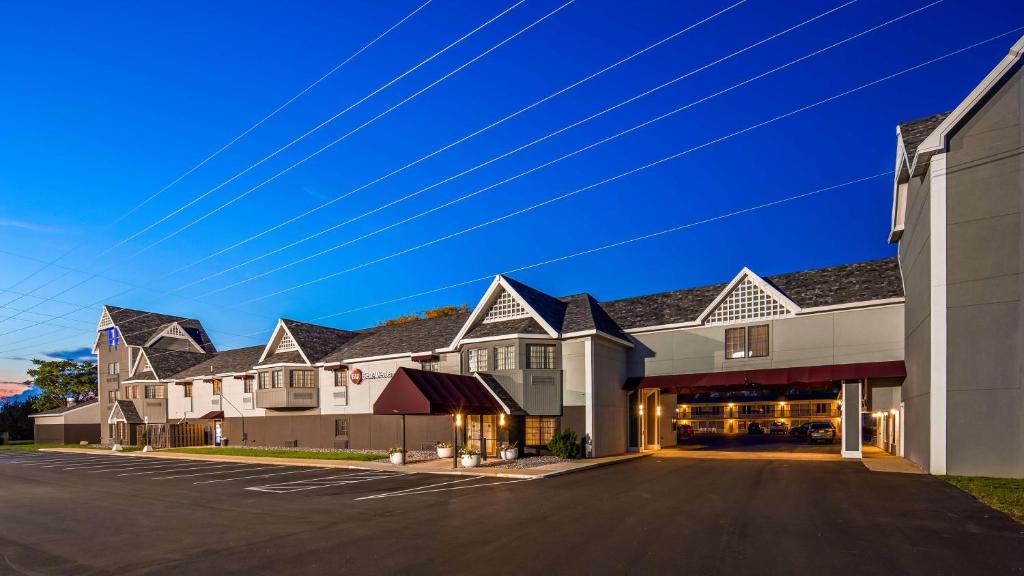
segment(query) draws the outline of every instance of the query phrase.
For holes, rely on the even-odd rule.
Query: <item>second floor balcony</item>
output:
[[[255,408],[278,409],[285,409],[300,408],[305,409],[318,407],[318,388],[301,388],[283,387],[277,388],[257,389],[255,395]]]

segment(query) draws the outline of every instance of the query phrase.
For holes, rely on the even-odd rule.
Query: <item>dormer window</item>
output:
[[[484,318],[482,322],[486,323],[521,318],[529,316],[529,314],[525,307],[509,292],[503,290],[491,306]]]
[[[486,348],[480,348],[478,349],[470,349],[468,352],[468,368],[470,373],[487,371],[489,368],[489,350]]]
[[[293,339],[286,331],[282,336],[277,347],[276,351],[279,352],[293,351],[298,349],[297,345]]]

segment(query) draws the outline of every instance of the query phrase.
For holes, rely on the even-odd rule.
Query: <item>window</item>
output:
[[[468,364],[469,372],[478,372],[487,371],[489,368],[489,364],[488,349],[484,348],[479,349],[470,349],[468,352]]]
[[[815,406],[815,414],[827,414],[830,412],[828,403],[817,403]]]
[[[428,360],[421,362],[421,368],[423,371],[434,372],[440,372],[440,360]]]
[[[289,386],[293,388],[312,388],[316,387],[315,371],[311,370],[290,370]]]
[[[222,381],[218,379],[212,381],[212,394],[216,396],[222,394]]]
[[[341,418],[335,420],[335,437],[347,437],[349,434],[349,418]]]
[[[184,398],[191,398],[193,395],[193,386],[192,382],[188,382],[182,385],[183,390]]]
[[[271,373],[271,387],[276,389],[279,388],[283,388],[282,370],[277,370],[272,372]]]
[[[117,391],[115,390],[112,390],[108,391],[108,403],[112,403],[116,402],[117,398]]]
[[[747,327],[728,328],[725,332],[725,355],[726,359],[765,357],[769,356],[769,325],[759,325]]]
[[[529,446],[542,446],[547,444],[552,439],[557,428],[557,417],[532,417],[528,416],[526,419],[526,434],[525,443]]]
[[[503,290],[496,299],[482,321],[485,323],[519,318],[528,316],[528,312],[512,294]]]
[[[527,344],[528,358],[528,368],[533,369],[555,369],[555,345]]]
[[[111,327],[106,330],[108,351],[112,351],[117,350],[120,340],[120,333],[116,327]]]
[[[257,375],[257,383],[258,389],[267,389],[269,385],[268,378],[268,372],[259,372]]]
[[[147,399],[161,399],[166,398],[166,389],[164,385],[145,385],[144,390],[144,397]]]
[[[495,348],[496,370],[510,370],[516,368],[516,349],[514,345],[503,345]]]
[[[348,368],[334,371],[334,390],[333,394],[334,404],[342,406],[347,405],[348,377]],[[346,421],[346,436],[347,434],[347,419]]]
[[[108,375],[115,375],[119,374],[119,362],[107,363],[108,371]]]
[[[243,394],[251,394],[253,391],[253,377],[244,377],[243,380]]]

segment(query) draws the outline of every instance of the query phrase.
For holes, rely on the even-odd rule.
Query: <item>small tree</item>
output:
[[[7,433],[12,440],[28,440],[33,438],[33,424],[29,415],[36,412],[29,400],[13,401],[9,400],[0,402],[0,434]]]
[[[400,316],[390,319],[384,320],[379,323],[382,326],[389,326],[408,323],[424,319],[429,319],[453,316],[469,312],[468,305],[464,304],[459,306],[442,306],[422,311]]]
[[[26,372],[32,377],[33,383],[40,393],[32,400],[33,407],[39,412],[65,406],[67,397],[74,397],[78,402],[97,396],[97,377],[96,364],[92,361],[79,362],[71,359],[63,360],[45,360],[33,359],[34,368]]]
[[[548,450],[556,457],[568,459],[574,459],[579,457],[579,452],[580,448],[576,433],[569,429],[557,431],[547,445]]]

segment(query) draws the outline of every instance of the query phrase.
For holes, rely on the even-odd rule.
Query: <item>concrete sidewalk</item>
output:
[[[881,449],[874,446],[864,445],[862,449],[863,458],[862,461],[865,466],[873,472],[901,473],[910,474],[927,474],[924,470],[908,459],[890,454]]]
[[[98,452],[128,458],[183,459],[188,460],[293,466],[371,470],[462,476],[480,476],[527,479],[545,478],[567,474],[618,463],[642,457],[649,454],[630,453],[615,456],[567,461],[530,468],[512,468],[501,465],[452,469],[450,459],[436,459],[414,462],[401,466],[385,462],[304,458],[260,457],[209,454],[179,453],[161,451],[149,452],[105,452],[94,449],[54,448],[39,450],[47,452],[80,453],[94,454]]]

